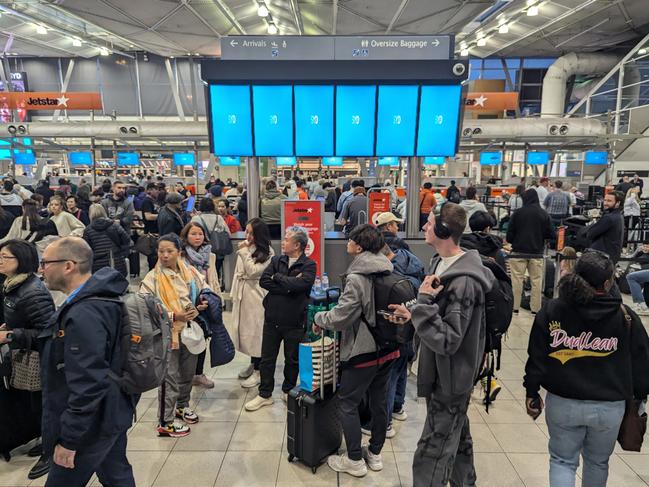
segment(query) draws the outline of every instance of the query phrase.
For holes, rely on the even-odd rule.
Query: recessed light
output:
[[[109,55],[109,51],[105,48],[100,48],[99,50],[99,54],[102,56],[107,56]]]
[[[80,47],[82,46],[82,42],[79,39],[73,38],[72,43],[73,46],[76,47]]]
[[[509,31],[509,26],[506,24],[504,24],[499,27],[498,32],[501,34],[507,34]]]
[[[483,38],[478,39],[476,43],[478,47],[482,47],[486,46],[487,42],[487,39],[483,37]]]
[[[269,11],[265,4],[261,3],[258,8],[257,13],[258,16],[264,18],[268,16],[269,15]]]
[[[646,48],[642,48],[638,50],[638,54],[640,55],[644,55],[647,54],[647,50]]]
[[[527,16],[536,16],[539,14],[539,10],[538,6],[534,5],[530,7],[529,7],[527,11]]]
[[[460,53],[460,56],[464,57],[468,57],[469,55],[469,50],[467,49],[462,49]]]
[[[271,24],[268,25],[268,31],[267,29],[268,34],[272,35],[276,35],[278,33],[278,29],[276,25],[271,23]]]
[[[45,35],[48,33],[47,30],[44,26],[40,25],[36,25],[36,33],[41,35]]]

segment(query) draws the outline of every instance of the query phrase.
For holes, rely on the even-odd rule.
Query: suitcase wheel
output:
[[[295,458],[293,454],[289,454],[288,457],[288,461],[289,463],[293,462],[293,461]]]
[[[315,475],[317,471],[317,467],[315,466],[314,465],[311,469],[313,474]]]

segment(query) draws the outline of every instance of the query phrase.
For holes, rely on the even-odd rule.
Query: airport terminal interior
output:
[[[601,219],[609,197],[621,193],[624,224],[615,261],[615,288],[649,331],[649,283],[644,288],[644,303],[633,298],[626,276],[649,268],[649,197],[649,171],[649,0],[17,0],[0,2],[0,204],[5,212],[19,218],[30,196],[77,196],[64,210],[77,217],[113,194],[115,180],[125,183],[122,196],[134,209],[125,256],[130,291],[136,294],[156,258],[141,244],[157,233],[155,215],[171,203],[182,225],[206,211],[223,216],[232,247],[215,258],[224,327],[232,335],[242,312],[263,321],[261,297],[256,310],[240,310],[238,249],[247,246],[246,223],[258,217],[269,225],[274,255],[282,254],[281,240],[294,225],[307,229],[306,254],[317,263],[310,305],[322,312],[324,289],[342,286],[350,262],[348,235],[355,225],[388,223],[428,272],[435,252],[425,228],[429,213],[439,216],[446,200],[471,209],[478,205],[491,215],[490,234],[499,238],[505,273],[510,277],[508,227],[531,187],[544,197],[555,192],[567,195],[565,214],[552,214],[553,205],[545,205],[553,226],[540,255],[542,273],[543,305],[557,297],[565,261],[572,262],[588,250],[587,228]],[[382,451],[383,469],[357,478],[330,468],[325,455],[314,469],[293,452],[291,398],[283,395],[284,352],[277,357],[273,403],[251,412],[245,406],[257,397],[257,387],[243,387],[239,372],[250,364],[250,356],[239,351],[227,364],[211,367],[209,342],[204,376],[195,376],[188,408],[200,418],[187,436],[161,437],[156,388],[141,394],[125,450],[138,487],[380,486],[432,485],[413,478],[413,459],[427,417],[427,399],[417,396],[418,358],[408,362],[403,414],[394,416]],[[484,398],[493,391],[477,381],[468,409],[477,482],[463,485],[510,487],[564,487],[549,482],[549,432],[544,413],[534,420],[528,415],[523,380],[534,319],[534,279],[530,268],[522,289],[522,300],[502,341],[493,403]],[[624,451],[618,443],[609,461],[608,484],[613,487],[649,486],[649,439],[639,452]],[[27,454],[40,440],[12,446],[10,461],[0,458],[0,487],[46,486],[47,476],[29,479],[37,459]],[[267,207],[270,191],[281,199],[271,219]],[[60,219],[44,201],[37,210],[43,218]],[[361,208],[341,200],[367,195]],[[312,385],[308,392],[318,401],[318,389]],[[151,214],[141,205],[149,197]],[[95,475],[87,485],[102,485]],[[303,379],[300,347],[300,384]]]

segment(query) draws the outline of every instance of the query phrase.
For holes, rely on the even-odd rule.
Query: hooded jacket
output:
[[[588,227],[586,235],[588,239],[590,248],[606,253],[611,259],[613,263],[617,263],[621,255],[623,245],[624,221],[621,210],[618,207],[613,209],[604,211],[601,218],[595,223]]]
[[[620,401],[630,397],[632,390],[636,398],[644,398],[649,392],[649,341],[646,331],[637,315],[627,308],[632,320],[629,330],[620,307],[622,301],[620,296],[597,295],[588,304],[579,304],[562,298],[551,300],[540,310],[534,321],[529,340],[527,363],[525,369],[524,385],[528,397],[536,397],[541,387],[554,394],[568,399],[605,401]]]
[[[391,260],[395,272],[409,279],[412,283],[415,289],[419,288],[425,276],[425,269],[423,264],[418,257],[409,251],[408,250],[399,248],[400,249],[393,250],[394,256]]]
[[[110,219],[119,220],[121,225],[125,230],[129,231],[134,218],[134,207],[133,202],[126,198],[116,200],[112,195],[110,195],[100,201]]]
[[[139,397],[125,394],[109,376],[109,371],[119,373],[121,319],[122,307],[117,303],[88,299],[92,297],[118,298],[128,289],[128,283],[116,270],[105,268],[95,273],[86,283],[59,308],[40,337],[43,341],[43,351],[41,356],[43,399],[43,413],[42,432],[44,453],[51,456],[57,443],[73,451],[83,450],[100,437],[110,437],[127,430],[131,426],[135,406]],[[60,336],[59,330],[64,330],[64,336]]]
[[[381,233],[383,237],[386,244],[390,247],[393,252],[397,249],[402,249],[410,251],[410,248],[406,241],[395,234],[389,231],[382,231]]]
[[[323,329],[341,331],[340,354],[341,362],[348,362],[352,359],[361,363],[363,355],[371,359],[376,357],[376,344],[372,335],[366,324],[362,321],[361,316],[365,317],[370,326],[375,326],[375,312],[373,286],[370,274],[383,273],[390,273],[394,270],[392,263],[382,254],[375,254],[366,251],[356,256],[348,268],[344,280],[344,288],[336,306],[331,311],[316,313],[314,320],[315,324]]]
[[[112,220],[105,218],[99,218],[94,220],[83,232],[83,237],[93,250],[93,260],[92,271],[95,272],[104,267],[113,267],[125,277],[127,277],[126,260],[128,256],[131,240],[129,236],[121,226]]]
[[[281,224],[281,205],[282,200],[286,199],[286,196],[276,190],[267,190],[261,199],[260,206],[260,218],[267,224]]]
[[[507,268],[505,259],[502,250],[503,242],[501,237],[485,232],[473,232],[469,234],[465,234],[461,237],[460,244],[461,247],[467,250],[477,250],[480,254],[493,259],[504,269]]]
[[[522,194],[523,202],[523,206],[511,215],[506,236],[507,241],[511,244],[513,253],[518,253],[542,256],[544,251],[544,240],[552,238],[554,233],[552,224],[549,216],[545,210],[541,208],[537,191],[533,189],[528,189]]]
[[[486,212],[487,210],[484,204],[478,200],[472,199],[467,199],[460,202],[460,206],[466,210],[467,216],[467,221],[466,226],[464,232],[466,234],[471,233],[471,229],[469,223],[470,218],[474,213],[478,211],[482,211]]]
[[[482,365],[486,334],[485,307],[485,294],[492,288],[495,278],[490,270],[482,265],[480,256],[476,250],[468,250],[441,275],[441,284],[445,287],[437,297],[420,293],[416,304],[411,307],[412,323],[421,342],[417,380],[419,397],[427,397],[434,391],[447,395],[465,395],[471,392]],[[442,258],[436,256],[430,269],[436,269]]]

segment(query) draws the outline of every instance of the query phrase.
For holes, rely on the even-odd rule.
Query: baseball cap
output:
[[[397,223],[403,223],[403,219],[397,218],[393,213],[389,212],[377,213],[373,218],[373,222],[375,226],[379,226],[384,225],[393,221]]]
[[[183,329],[181,333],[181,340],[191,354],[197,355],[206,350],[206,343],[202,329],[195,321],[190,321]]]

